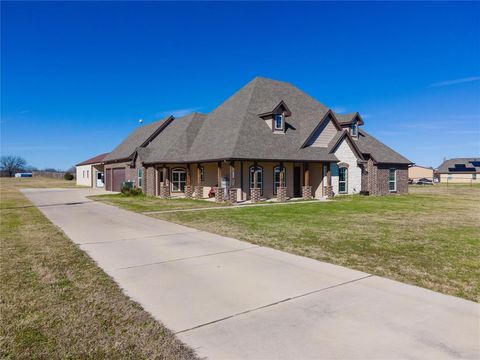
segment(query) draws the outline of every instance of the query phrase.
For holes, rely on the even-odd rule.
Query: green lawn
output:
[[[121,194],[108,194],[104,195],[100,195],[90,196],[89,199],[103,202],[107,204],[114,205],[124,209],[136,212],[158,211],[173,210],[191,209],[211,207],[226,206],[226,204],[221,204],[211,201],[180,198],[161,199],[157,197],[141,195],[139,196],[128,196]]]
[[[195,359],[194,353],[184,345],[167,329],[156,321],[137,304],[124,295],[119,287],[82,251],[51,223],[19,192],[17,187],[74,187],[74,182],[46,179],[0,179],[0,236],[1,240],[0,307],[1,318],[0,341],[0,358],[5,359],[181,359]]]
[[[480,204],[480,186],[459,185],[451,186],[436,185],[432,186],[412,186],[408,195],[375,197],[355,196],[336,197],[332,202],[318,202],[262,207],[244,207],[227,210],[211,210],[157,214],[152,216],[174,222],[290,252],[328,262],[341,265],[468,299],[480,301],[480,228],[479,224]]]

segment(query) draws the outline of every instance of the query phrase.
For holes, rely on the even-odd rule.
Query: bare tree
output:
[[[1,156],[0,161],[0,169],[6,171],[10,177],[14,176],[16,172],[17,172],[24,169],[27,163],[25,159],[19,156]]]

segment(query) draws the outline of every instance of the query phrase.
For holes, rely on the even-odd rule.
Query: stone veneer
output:
[[[194,198],[199,199],[203,199],[203,186],[200,185],[196,185],[194,188]]]
[[[237,196],[237,188],[230,188],[229,191],[229,202],[232,203],[232,204],[237,202],[238,201]]]
[[[277,186],[277,201],[280,202],[285,202],[287,199],[287,188],[283,186],[279,186],[278,188]]]
[[[252,203],[255,203],[259,201],[261,196],[261,189],[259,188],[250,188],[250,199]]]
[[[223,202],[225,199],[225,189],[221,187],[217,187],[215,191],[215,201],[218,202]]]
[[[302,186],[302,197],[304,200],[308,200],[312,198],[312,186]]]
[[[193,185],[186,185],[185,188],[185,197],[187,198],[191,198],[193,197],[194,187]]]

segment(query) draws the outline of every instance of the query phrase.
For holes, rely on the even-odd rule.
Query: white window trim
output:
[[[343,166],[339,168],[338,186],[339,194],[348,194],[348,168]],[[341,169],[345,169],[346,172],[345,181],[340,181],[340,171]],[[345,189],[344,191],[340,191],[340,183],[345,183]]]
[[[284,121],[284,116],[281,114],[276,114],[274,117],[274,130],[283,130],[284,126],[283,127]],[[277,117],[280,117],[280,127],[277,127]]]
[[[356,123],[352,123],[351,131],[351,135],[355,137],[358,136],[358,124]],[[355,129],[355,134],[354,132]]]
[[[262,196],[263,194],[263,190],[264,178],[263,167],[259,166],[257,166],[257,172],[260,172],[261,174],[261,181],[258,181],[258,174],[257,176],[257,180],[260,190]],[[253,188],[253,172],[254,166],[250,166],[249,171],[249,189]]]
[[[388,184],[389,192],[396,192],[397,190],[397,169],[393,168],[390,168],[389,171],[388,180]],[[394,173],[394,181],[390,180],[390,173],[393,169]],[[390,189],[390,185],[393,181],[394,186],[394,190]]]
[[[141,188],[143,184],[143,170],[140,168],[138,168],[137,171],[137,183],[139,188]]]
[[[280,171],[280,166],[275,166],[273,170],[273,192],[275,196],[277,194],[277,190],[280,185],[280,174],[279,169]],[[285,167],[283,167],[284,173],[284,183],[283,185],[285,188],[287,179],[286,178],[286,172],[287,172]],[[276,178],[277,172],[278,170],[278,177],[279,175],[278,182]]]
[[[181,185],[183,182],[184,181],[180,181],[180,174],[183,173],[185,174],[185,178],[186,176],[186,169],[184,168],[173,168],[171,171],[171,176],[170,180],[171,186],[171,192],[178,193],[180,193],[185,192],[181,190]],[[173,174],[175,173],[179,173],[178,188],[178,190],[174,190],[174,183]],[[186,177],[185,179],[185,187],[186,185]]]

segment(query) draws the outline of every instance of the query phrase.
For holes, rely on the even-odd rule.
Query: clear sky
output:
[[[267,2],[261,3],[67,2],[2,2],[1,23],[1,148],[2,154],[22,155],[33,166],[65,169],[98,153],[110,151],[143,119],[147,123],[167,114],[181,115],[190,111],[209,112],[256,75],[290,82],[337,112],[359,111],[363,116],[366,130],[416,163],[429,166],[438,166],[444,157],[480,156],[480,3],[376,3]]]

